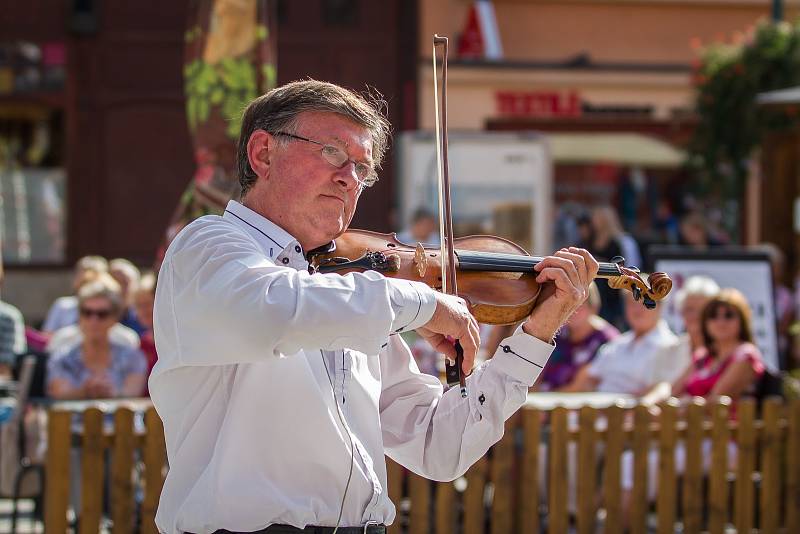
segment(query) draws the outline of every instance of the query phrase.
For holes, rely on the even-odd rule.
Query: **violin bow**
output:
[[[433,38],[433,51],[432,56],[433,66],[434,99],[436,142],[437,170],[439,189],[439,203],[440,237],[442,278],[442,292],[446,294],[457,295],[457,287],[453,236],[448,156],[447,103],[447,78],[448,38],[439,36],[435,34]],[[459,341],[455,339],[454,346],[456,354],[455,362],[451,363],[449,359],[445,359],[445,372],[447,384],[454,387],[457,382],[460,386],[461,397],[467,397],[467,391],[463,369],[463,349]],[[443,52],[442,65],[442,83],[441,110],[439,104],[437,70],[437,45],[442,45]]]

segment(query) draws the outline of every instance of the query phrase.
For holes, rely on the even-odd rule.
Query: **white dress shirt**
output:
[[[681,375],[689,364],[689,357],[678,350],[679,340],[664,320],[659,320],[656,326],[643,336],[636,338],[633,331],[626,332],[608,342],[600,348],[596,357],[589,365],[588,371],[590,375],[600,380],[595,390],[603,392],[637,395],[642,394],[659,382],[672,382]]]
[[[233,200],[223,216],[204,216],[184,228],[169,247],[159,275],[154,312],[154,330],[159,359],[150,377],[150,394],[164,423],[169,467],[156,518],[159,531],[171,534],[187,531],[202,534],[223,528],[235,531],[256,531],[274,523],[335,526],[344,497],[341,526],[359,526],[368,522],[391,523],[396,511],[388,496],[384,453],[416,473],[435,480],[451,480],[463,474],[503,433],[504,421],[521,406],[553,347],[521,332],[504,340],[493,359],[474,370],[467,380],[469,395],[463,400],[457,387],[446,392],[437,378],[420,373],[408,348],[396,331],[425,325],[435,310],[434,292],[423,284],[387,278],[373,271],[346,275],[311,273],[299,243],[281,228]],[[352,455],[352,476],[347,490]]]

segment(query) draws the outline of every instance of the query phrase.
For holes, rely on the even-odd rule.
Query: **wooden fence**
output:
[[[144,433],[135,432],[134,413],[131,409],[122,407],[113,413],[113,431],[107,432],[104,426],[106,414],[97,408],[90,408],[82,412],[82,433],[75,435],[72,428],[74,412],[63,410],[50,410],[48,417],[48,448],[46,458],[45,517],[45,534],[62,534],[68,531],[68,509],[70,504],[71,470],[71,449],[80,450],[80,519],[78,533],[83,534],[97,534],[100,530],[101,520],[105,514],[113,521],[112,533],[119,534],[137,532],[144,534],[157,534],[154,519],[166,470],[166,461],[163,427],[160,419],[152,406],[144,414]],[[104,505],[107,483],[109,496]]]
[[[700,398],[684,408],[672,401],[661,406],[661,414],[655,419],[645,407],[597,409],[583,408],[574,416],[562,407],[547,413],[525,408],[508,421],[505,436],[456,483],[434,483],[412,474],[388,459],[388,492],[399,511],[390,533],[511,533],[566,532],[571,524],[579,533],[623,531],[624,516],[620,481],[622,452],[632,450],[633,488],[629,516],[631,533],[647,532],[648,524],[660,533],[673,533],[679,521],[687,534],[704,531],[720,533],[732,525],[739,532],[800,532],[800,400],[787,405],[772,399],[763,403],[759,420],[754,401],[741,401],[732,420],[727,402],[705,405]],[[46,534],[67,532],[70,479],[70,449],[79,443],[82,458],[80,533],[97,533],[103,512],[105,468],[110,468],[110,506],[106,512],[113,521],[113,533],[133,533],[138,520],[142,533],[156,533],[153,520],[166,468],[162,425],[152,407],[144,415],[146,432],[134,433],[132,412],[127,408],[115,411],[113,432],[103,432],[103,413],[96,409],[84,411],[82,436],[72,436],[72,412],[50,411],[45,520]],[[648,458],[658,449],[658,491],[654,503],[647,500]],[[575,508],[570,512],[568,462],[577,462]],[[676,469],[675,450],[685,450],[685,469]],[[728,470],[730,443],[735,443],[736,469]],[[540,491],[540,465],[546,465],[546,491]],[[547,461],[540,457],[547,443]],[[704,451],[711,453],[704,463]]]

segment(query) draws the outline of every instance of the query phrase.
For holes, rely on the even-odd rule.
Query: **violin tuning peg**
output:
[[[625,266],[625,258],[621,256],[615,256],[610,260],[612,264],[613,263],[616,264],[620,266]]]
[[[633,286],[632,289],[632,293],[635,301],[639,301],[642,297],[641,289],[637,286]],[[646,301],[645,304],[646,306]]]
[[[656,306],[656,301],[649,297],[644,297],[643,303],[646,308],[650,310],[654,309]]]

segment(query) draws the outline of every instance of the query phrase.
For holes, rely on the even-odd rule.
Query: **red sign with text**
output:
[[[499,115],[514,117],[576,117],[581,115],[581,101],[577,91],[571,91],[566,93],[551,91],[519,92],[507,91],[497,91],[495,95]]]

